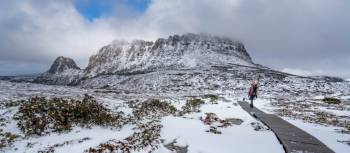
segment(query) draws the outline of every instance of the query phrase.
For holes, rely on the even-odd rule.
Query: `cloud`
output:
[[[346,0],[292,0],[219,0],[215,1],[209,0],[152,0],[145,12],[141,13],[129,7],[122,1],[113,4],[115,12],[109,15],[89,21],[80,14],[75,7],[73,0],[52,1],[48,0],[29,0],[25,1],[0,1],[0,60],[4,63],[25,63],[29,66],[48,65],[57,56],[61,55],[71,57],[78,61],[80,66],[85,67],[89,56],[96,53],[98,49],[115,39],[146,39],[151,40],[177,33],[207,33],[226,36],[241,40],[245,43],[248,50],[256,62],[277,69],[289,68],[293,70],[321,70],[322,73],[350,77],[350,73],[347,66],[350,65],[350,42],[350,33],[348,27],[350,23],[350,1]],[[6,69],[10,69],[12,65],[8,64]],[[319,74],[315,71],[309,71],[313,73]]]
[[[92,23],[88,21],[80,15],[72,4],[72,2],[67,0],[63,1],[54,1],[38,0],[36,1],[20,1],[0,2],[2,3],[6,3],[6,5],[1,5],[0,30],[0,54],[1,52],[0,60],[4,62],[7,61],[10,63],[31,63],[35,65],[40,64],[46,65],[49,67],[54,58],[61,55],[72,57],[80,61],[87,61],[87,59],[90,55],[98,50],[101,46],[105,45],[117,37],[111,25],[97,21]]]

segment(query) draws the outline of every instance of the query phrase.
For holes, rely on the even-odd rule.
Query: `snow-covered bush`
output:
[[[206,102],[201,99],[189,99],[191,100],[187,100],[186,104],[182,107],[182,111],[181,114],[184,114],[193,112],[197,112],[201,111],[199,109],[202,104],[206,104],[204,103]]]
[[[219,96],[217,95],[212,94],[208,94],[204,96],[206,97],[204,98],[210,98],[210,100],[212,103],[216,102],[219,98]]]
[[[3,132],[2,128],[1,130],[0,128],[0,149],[2,149],[2,148],[10,146],[15,140],[15,139],[19,137],[19,135],[14,134],[10,132]]]
[[[96,148],[91,148],[85,152],[93,153],[108,152],[115,152],[128,153],[145,149],[149,149],[149,153],[150,153],[157,149],[160,143],[161,143],[160,138],[160,133],[162,126],[157,120],[152,120],[154,121],[147,122],[143,124],[139,124],[136,129],[137,131],[130,136],[121,141],[117,140],[111,140],[105,143],[101,144]]]
[[[328,104],[340,104],[341,102],[341,100],[336,98],[331,97],[327,97],[322,100],[322,101]]]
[[[139,119],[145,117],[151,118],[160,117],[172,114],[174,114],[178,111],[177,110],[174,106],[167,102],[161,101],[157,99],[150,99],[133,106],[133,116]]]
[[[226,128],[232,126],[233,124],[238,125],[242,124],[243,122],[243,120],[242,119],[232,118],[221,119],[214,113],[205,113],[206,116],[203,118],[204,117],[200,117],[200,120],[206,125],[210,125],[210,129],[205,132],[208,132],[216,134],[222,134],[222,132],[217,129],[222,128]]]
[[[118,127],[125,123],[121,113],[113,113],[108,109],[101,104],[97,102],[90,95],[85,95],[84,100],[69,100],[61,98],[57,98],[47,99],[43,97],[34,97],[29,99],[20,105],[19,110],[14,117],[18,122],[17,124],[21,131],[28,135],[34,134],[41,135],[48,133],[52,131],[56,132],[60,132],[70,130],[74,125],[78,125],[88,127],[92,125],[111,126]]]

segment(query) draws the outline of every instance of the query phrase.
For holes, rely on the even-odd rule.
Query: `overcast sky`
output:
[[[57,56],[65,56],[73,58],[81,68],[86,68],[89,56],[96,53],[100,48],[115,39],[141,39],[154,40],[159,37],[167,37],[172,34],[193,33],[206,33],[225,36],[243,41],[250,54],[255,62],[276,69],[296,74],[311,75],[329,75],[350,78],[350,0],[20,0],[0,0],[0,75],[28,74],[46,71]]]

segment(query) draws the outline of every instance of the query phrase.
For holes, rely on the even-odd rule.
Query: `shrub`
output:
[[[160,117],[172,114],[174,114],[178,111],[177,110],[174,106],[167,102],[163,102],[157,99],[151,99],[135,105],[129,105],[133,107],[133,115],[139,119],[143,117],[147,117],[151,118]]]
[[[150,153],[157,149],[158,148],[160,143],[161,143],[160,138],[160,133],[162,126],[157,120],[153,120],[153,121],[138,125],[136,129],[137,131],[130,136],[126,138],[123,140],[111,140],[105,143],[99,145],[98,147],[94,148],[90,148],[84,152],[92,153],[111,152],[117,152],[126,153],[135,152],[135,151],[139,152],[143,149],[150,147],[151,150],[148,152]]]
[[[43,97],[33,97],[21,104],[19,110],[15,115],[14,119],[18,120],[18,124],[17,124],[21,131],[28,135],[34,134],[41,135],[47,133],[51,131],[58,132],[67,131],[71,130],[72,126],[77,125],[84,126],[88,127],[92,125],[111,126],[118,127],[125,123],[121,113],[113,114],[110,110],[106,108],[101,104],[97,103],[91,96],[87,95],[86,94],[83,100],[69,100],[58,98],[47,99]]]
[[[325,97],[322,101],[328,104],[340,104],[341,102],[341,100],[336,98],[330,97]]]
[[[221,119],[214,113],[205,113],[206,116],[203,118],[204,117],[200,117],[200,120],[206,125],[211,125],[209,130],[205,131],[208,132],[210,132],[216,134],[221,134],[221,132],[217,129],[220,128],[226,128],[231,126],[235,124],[235,125],[239,125],[243,123],[243,120],[241,119],[235,118],[231,118]]]
[[[16,139],[20,136],[18,135],[10,133],[12,132],[7,132],[3,133],[2,129],[0,129],[0,149],[4,148],[5,147],[10,146],[15,140]]]
[[[183,111],[182,109],[182,114],[187,113],[193,112],[197,112],[201,111],[199,109],[201,105],[205,103],[203,100],[199,99],[189,99],[191,100],[187,100],[186,104],[182,107]]]
[[[350,132],[350,124],[347,124],[345,128],[346,128],[346,130]]]
[[[218,101],[219,97],[218,95],[208,94],[203,97],[208,98],[210,98],[210,101],[213,102]]]

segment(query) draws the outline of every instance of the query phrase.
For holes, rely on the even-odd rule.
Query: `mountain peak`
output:
[[[152,41],[136,40],[130,42],[124,41],[115,41],[108,45],[103,47],[97,54],[90,57],[89,63],[86,69],[88,77],[92,77],[97,75],[106,74],[145,72],[164,70],[173,70],[187,68],[209,67],[213,65],[240,64],[240,65],[255,66],[250,56],[241,42],[233,40],[229,38],[213,36],[206,34],[190,34],[177,35],[173,35],[166,38],[160,38],[153,42]]]
[[[80,70],[80,68],[78,67],[73,59],[66,57],[60,56],[56,58],[54,62],[51,66],[49,70],[48,69],[48,73],[53,74],[60,73],[68,69],[73,69]]]

